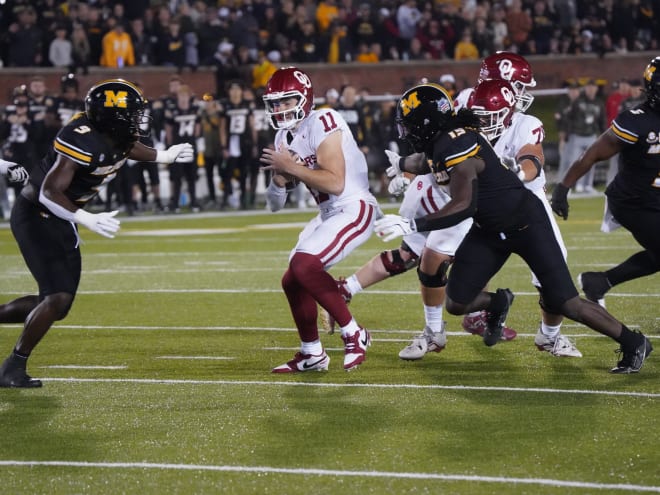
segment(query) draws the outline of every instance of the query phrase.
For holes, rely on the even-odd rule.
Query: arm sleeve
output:
[[[40,191],[39,198],[39,202],[47,208],[51,212],[58,217],[63,219],[67,221],[74,222],[74,218],[75,212],[71,212],[65,208],[47,198],[42,191]]]
[[[267,202],[269,206],[271,211],[276,212],[283,208],[286,202],[287,196],[288,194],[286,188],[277,186],[273,181],[271,181],[266,191]]]

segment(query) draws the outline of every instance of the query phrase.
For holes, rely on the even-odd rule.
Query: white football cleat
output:
[[[554,340],[544,335],[539,328],[535,340],[535,344],[540,351],[548,352],[554,356],[559,357],[575,357],[577,358],[582,357],[582,353],[577,348],[569,339],[560,333],[556,337]]]
[[[300,352],[296,353],[293,359],[283,364],[272,369],[272,373],[290,373],[310,371],[327,371],[329,365],[330,359],[324,349],[320,355],[303,354]]]
[[[426,353],[431,352],[440,352],[446,347],[447,340],[443,322],[443,327],[441,331],[436,333],[431,330],[428,326],[425,327],[423,332],[417,336],[413,338],[412,343],[400,351],[399,358],[405,360],[418,360],[423,358]]]

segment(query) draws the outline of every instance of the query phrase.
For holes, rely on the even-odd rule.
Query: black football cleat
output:
[[[578,275],[578,282],[584,293],[587,299],[600,305],[605,307],[604,297],[611,287],[612,287],[604,272],[585,272]]]
[[[616,366],[610,370],[611,373],[616,374],[627,374],[638,373],[642,367],[644,362],[653,350],[651,343],[644,335],[640,334],[643,340],[638,346],[628,351],[621,349],[614,351],[623,355],[622,359],[618,362]]]
[[[13,367],[8,363],[9,359],[0,366],[0,388],[38,388],[43,386],[41,380],[31,378],[26,372],[26,370],[21,368]]]
[[[503,330],[505,321],[514,298],[514,294],[508,289],[497,289],[497,293],[504,293],[507,303],[504,309],[499,312],[486,312],[486,318],[487,326],[483,334],[483,340],[486,346],[493,346],[499,342],[502,337]]]

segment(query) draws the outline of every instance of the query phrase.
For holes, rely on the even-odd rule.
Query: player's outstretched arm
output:
[[[88,212],[71,202],[65,193],[72,181],[78,165],[68,158],[62,157],[48,173],[42,185],[39,195],[39,201],[53,214],[67,221],[78,223],[99,234],[109,238],[114,238],[120,227],[120,221],[115,218],[117,211],[94,214]]]

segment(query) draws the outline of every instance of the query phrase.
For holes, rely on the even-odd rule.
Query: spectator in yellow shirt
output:
[[[479,53],[478,49],[472,40],[472,36],[470,28],[466,28],[463,33],[460,41],[456,43],[454,54],[454,60],[479,60]]]
[[[110,18],[114,20],[114,27],[102,38],[102,52],[100,60],[100,65],[106,67],[115,67],[120,68],[126,66],[131,66],[135,65],[134,51],[132,42],[129,34],[125,32],[123,24],[114,18]]]
[[[279,63],[281,57],[279,52],[274,50],[274,51],[269,52],[267,56],[263,51],[259,51],[257,62],[252,71],[252,87],[255,89],[265,88],[270,78],[277,69],[274,63]]]
[[[320,2],[316,10],[316,20],[319,33],[324,34],[328,29],[332,21],[338,17],[338,9],[336,0],[326,0]]]

